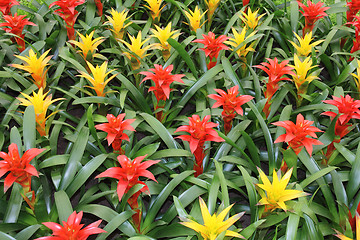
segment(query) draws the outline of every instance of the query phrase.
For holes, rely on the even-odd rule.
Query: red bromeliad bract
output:
[[[95,2],[99,16],[102,16],[103,14],[103,5],[101,1],[102,0],[95,0]]]
[[[324,12],[330,8],[328,7],[324,7],[322,2],[320,0],[319,2],[315,4],[308,0],[307,2],[307,6],[303,4],[299,1],[298,2],[299,6],[304,10],[299,10],[303,15],[305,18],[305,26],[303,30],[303,35],[304,37],[306,33],[308,33],[312,31],[317,20],[318,20],[328,15]]]
[[[106,119],[107,117],[108,123],[99,124],[95,126],[96,129],[101,130],[108,133],[107,137],[108,145],[112,145],[114,151],[118,152],[123,155],[123,151],[121,147],[122,140],[130,141],[128,136],[124,131],[124,130],[135,131],[135,129],[129,124],[134,123],[135,119],[131,119],[123,120],[124,119],[126,114],[124,112],[123,114],[119,114],[116,118],[115,116],[111,114],[107,114]]]
[[[137,157],[132,161],[127,156],[123,155],[119,155],[117,158],[120,164],[120,167],[113,167],[108,169],[104,172],[95,177],[98,178],[109,177],[118,179],[117,192],[119,200],[120,201],[125,193],[127,193],[131,188],[137,184],[143,185],[143,187],[137,192],[132,195],[128,200],[130,207],[137,212],[133,217],[134,222],[139,232],[140,232],[140,226],[141,212],[139,208],[137,200],[141,192],[148,192],[149,190],[148,186],[143,182],[139,180],[139,177],[145,177],[157,182],[154,176],[147,168],[161,161],[159,160],[148,160],[142,163],[142,160],[148,155]]]
[[[339,143],[344,136],[350,132],[349,128],[353,125],[348,122],[352,119],[360,119],[360,109],[359,111],[360,104],[360,100],[355,100],[349,95],[337,97],[333,95],[333,100],[325,100],[322,102],[336,106],[338,109],[338,113],[333,112],[331,111],[327,111],[321,114],[328,116],[333,120],[339,113],[339,116],[335,124],[335,133],[336,137],[331,144],[328,145],[326,155],[327,161],[331,156],[335,148],[334,143]]]
[[[80,224],[81,220],[82,220],[83,212],[81,211],[77,214],[75,210],[68,218],[66,223],[65,221],[62,222],[63,226],[57,223],[53,222],[43,222],[44,225],[49,228],[53,231],[52,236],[42,237],[35,239],[38,240],[85,240],[91,235],[106,232],[105,230],[98,228],[102,220],[99,220],[89,225],[82,229],[85,224]]]
[[[271,124],[282,127],[286,129],[286,133],[281,135],[276,139],[274,143],[282,142],[286,142],[294,151],[298,155],[304,146],[311,157],[312,154],[313,145],[323,145],[323,143],[316,139],[312,139],[317,137],[316,132],[324,132],[317,128],[318,127],[310,126],[314,123],[313,121],[305,120],[302,114],[297,114],[296,125],[291,121],[280,121]],[[311,138],[306,136],[310,136],[314,138]]]
[[[60,7],[61,8],[54,11],[54,12],[62,18],[63,18],[66,23],[67,33],[69,40],[75,40],[75,32],[74,25],[76,21],[77,17],[79,13],[75,8],[77,6],[82,4],[86,1],[84,0],[58,0],[49,5],[49,9],[50,8],[56,5]]]
[[[16,5],[20,5],[18,1],[16,0],[0,0],[0,13],[1,11],[4,16],[7,15],[11,14],[10,13],[10,10],[12,6]]]
[[[347,22],[351,22],[355,18],[357,14],[360,10],[360,0],[347,0],[347,7],[349,8],[346,14],[347,16]]]
[[[207,141],[221,142],[224,141],[213,128],[218,126],[218,123],[208,122],[210,119],[210,115],[205,116],[202,121],[198,115],[194,115],[188,118],[189,120],[189,125],[180,126],[174,133],[179,132],[187,132],[191,135],[182,135],[175,137],[189,142],[190,147],[190,151],[194,154],[195,158],[194,170],[196,171],[194,175],[196,177],[203,172],[203,168],[202,163],[205,156],[204,149],[204,143]]]
[[[30,189],[31,185],[31,177],[34,176],[39,177],[38,172],[34,166],[30,164],[31,160],[46,149],[42,149],[32,148],[26,151],[20,159],[18,147],[15,143],[11,143],[8,148],[9,152],[10,153],[0,152],[0,158],[5,159],[0,162],[0,177],[2,177],[5,173],[10,172],[5,178],[4,185],[4,192],[6,192],[11,185],[15,182],[19,183],[24,189]]]
[[[208,69],[210,69],[216,65],[216,60],[221,50],[227,50],[229,49],[223,42],[229,39],[229,37],[222,35],[217,38],[215,38],[215,34],[213,32],[209,31],[208,35],[202,34],[202,35],[204,39],[197,39],[192,42],[200,43],[204,45],[204,48],[200,48],[200,50],[204,51],[206,56],[210,58],[210,61],[208,65]]]
[[[18,36],[19,37],[13,37],[10,39],[14,42],[16,41],[19,46],[19,51],[21,52],[26,49],[25,48],[25,42],[23,39],[25,36],[25,34],[22,34],[25,25],[30,25],[35,26],[37,25],[32,22],[30,22],[28,18],[24,18],[27,16],[25,15],[17,15],[17,13],[16,12],[14,16],[10,15],[4,15],[3,18],[6,22],[0,23],[0,27],[2,27],[7,33],[11,33]]]
[[[254,98],[254,97],[247,95],[236,96],[240,93],[238,92],[239,86],[237,85],[227,90],[227,93],[221,89],[215,89],[216,92],[221,95],[211,94],[207,96],[210,98],[216,100],[216,101],[212,107],[212,108],[216,108],[222,106],[223,106],[222,116],[224,121],[224,126],[225,134],[226,134],[231,130],[233,117],[234,118],[236,115],[236,113],[243,115],[243,110],[241,106],[245,103],[248,102]]]
[[[148,91],[150,92],[153,91],[155,96],[157,100],[157,104],[154,108],[155,112],[159,108],[163,108],[165,105],[165,103],[160,103],[160,101],[165,101],[170,98],[170,93],[172,89],[170,87],[171,84],[176,81],[177,82],[184,83],[181,78],[185,76],[184,74],[176,74],[172,75],[171,72],[173,69],[173,65],[169,65],[168,67],[163,68],[163,66],[157,64],[153,64],[155,68],[149,69],[149,71],[139,73],[146,76],[145,77],[140,84],[147,80],[152,80],[155,86],[150,87]],[[157,119],[161,122],[163,120],[162,111],[161,111],[156,114]]]
[[[254,66],[264,71],[268,74],[269,78],[266,84],[266,90],[264,91],[264,95],[267,100],[263,110],[266,115],[266,117],[269,115],[270,111],[270,103],[271,99],[275,93],[279,88],[278,82],[283,80],[287,80],[291,81],[291,79],[286,77],[283,77],[283,75],[287,74],[291,75],[295,74],[292,72],[293,67],[287,66],[289,62],[288,60],[285,60],[278,64],[278,60],[275,56],[274,60],[273,60],[269,58],[266,59],[270,62],[268,63],[264,62],[259,65]]]

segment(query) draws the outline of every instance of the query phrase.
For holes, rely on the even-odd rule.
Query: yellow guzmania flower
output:
[[[205,22],[204,21],[201,25],[201,20],[205,13],[206,13],[205,11],[202,15],[198,6],[196,6],[194,12],[189,9],[189,12],[184,12],[189,21],[189,25],[192,31],[196,32],[196,30],[202,27],[202,26]]]
[[[303,38],[298,35],[295,33],[296,38],[298,39],[299,45],[296,45],[294,42],[290,41],[290,43],[294,46],[296,50],[298,55],[306,57],[307,56],[311,53],[312,49],[312,47],[314,47],[319,44],[323,42],[325,40],[320,40],[315,42],[311,44],[309,43],[313,40],[312,36],[312,32],[308,32]]]
[[[62,99],[57,99],[51,100],[51,95],[47,96],[48,92],[44,94],[43,95],[43,90],[44,89],[40,88],[37,95],[34,91],[32,97],[24,93],[20,93],[27,99],[22,98],[18,98],[19,101],[21,101],[20,105],[29,106],[31,105],[34,106],[35,116],[37,127],[36,125],[37,130],[41,136],[43,136],[47,135],[46,126],[45,128],[46,121],[49,117],[56,113],[57,112],[54,112],[48,116],[46,118],[46,113],[49,106],[53,103]]]
[[[356,210],[356,238],[354,240],[360,240],[360,217],[358,212]],[[345,236],[345,235],[341,233],[335,229],[335,230],[337,234],[335,236],[342,240],[352,240],[354,239]]]
[[[220,4],[220,0],[205,0],[205,4],[207,5],[208,9],[207,13],[208,17],[208,21],[212,21],[211,20],[215,11],[219,5]]]
[[[124,55],[131,61],[131,65],[134,71],[135,70],[140,68],[140,62],[139,58],[142,59],[148,55],[149,54],[145,54],[147,50],[149,50],[152,46],[153,45],[148,45],[143,48],[142,47],[149,39],[149,38],[142,41],[141,37],[142,39],[141,31],[139,31],[137,36],[136,38],[130,35],[131,34],[128,35],[130,39],[131,43],[131,44],[128,43],[122,40],[121,39],[122,44],[123,42],[129,50],[129,52],[124,52]]]
[[[317,66],[312,66],[312,60],[308,57],[302,62],[296,54],[294,56],[294,65],[289,65],[289,66],[294,68],[295,73],[292,77],[299,94],[301,94],[306,93],[307,87],[309,83],[315,79],[318,79],[318,77],[313,75],[306,76],[308,75],[308,71]],[[307,84],[303,87],[302,86],[303,84]]]
[[[164,56],[165,61],[169,58],[171,46],[167,41],[170,38],[175,38],[179,36],[180,34],[178,31],[178,30],[171,31],[171,21],[165,28],[165,29],[160,28],[159,26],[155,25],[156,31],[155,29],[151,29],[153,35],[150,36],[158,39],[160,43],[157,43],[153,44],[153,46],[162,50],[163,58]]]
[[[116,75],[113,75],[106,80],[104,79],[108,76],[107,75],[116,70],[114,69],[112,70],[107,72],[107,64],[109,64],[105,61],[99,68],[98,64],[95,68],[90,62],[87,62],[87,64],[93,76],[93,77],[87,73],[86,72],[78,71],[81,73],[80,77],[83,77],[87,79],[92,85],[93,86],[86,86],[93,89],[94,89],[97,95],[97,96],[104,97],[106,93],[104,89],[110,80],[111,81]]]
[[[263,171],[259,167],[258,170],[262,184],[257,184],[258,187],[266,191],[266,195],[261,189],[259,192],[262,198],[258,204],[261,205],[265,205],[265,212],[274,210],[280,208],[286,211],[287,207],[285,203],[286,201],[305,196],[308,194],[300,190],[292,190],[286,189],[292,174],[292,167],[279,181],[279,177],[275,170],[273,172],[273,183],[271,183]]]
[[[232,205],[227,207],[223,211],[218,214],[214,213],[213,215],[210,215],[209,211],[205,203],[202,198],[198,198],[200,199],[200,205],[202,216],[204,222],[204,226],[194,221],[189,219],[185,219],[185,222],[181,222],[181,224],[196,231],[200,233],[204,240],[215,240],[218,235],[225,231],[225,236],[235,237],[240,238],[244,238],[238,233],[233,231],[227,230],[230,226],[234,224],[244,213],[239,213],[235,215],[224,221],[223,221],[226,216],[231,209]]]
[[[241,31],[240,35],[233,27],[232,29],[232,33],[233,31],[234,38],[230,38],[229,41],[224,42],[234,47],[235,48],[230,50],[233,50],[237,48],[236,52],[239,56],[241,59],[245,60],[246,55],[251,51],[255,51],[252,46],[254,45],[252,44],[247,47],[246,44],[244,44],[239,48],[237,47],[241,44],[246,40],[256,34],[253,32],[251,33],[246,37],[247,30],[245,26]]]
[[[97,49],[98,46],[105,40],[104,37],[99,37],[92,40],[95,31],[92,31],[90,34],[85,36],[78,32],[77,32],[80,37],[80,42],[78,42],[74,40],[70,40],[69,42],[77,46],[81,49],[80,53],[82,52],[82,57],[83,55],[84,60],[91,60],[95,57],[99,57],[101,55],[99,54],[94,54],[94,53]]]
[[[351,73],[351,74],[354,78],[357,88],[357,89],[360,94],[360,62],[358,59],[357,61],[358,66],[357,69],[357,74]]]
[[[20,69],[24,70],[30,73],[33,79],[34,84],[40,89],[41,88],[45,88],[46,86],[46,76],[48,69],[49,68],[45,69],[52,56],[46,56],[49,52],[50,50],[44,52],[38,59],[37,56],[31,48],[29,51],[29,55],[28,57],[20,56],[15,56],[18,58],[24,61],[27,65],[14,64],[10,64],[10,66]]]
[[[148,4],[149,5],[144,5],[151,11],[151,15],[152,17],[154,22],[158,22],[160,19],[162,9],[166,6],[164,4],[164,6],[160,8],[161,4],[162,4],[162,0],[145,0]]]
[[[241,11],[242,16],[241,14],[239,17],[246,25],[248,27],[252,29],[255,29],[258,25],[259,20],[265,15],[265,13],[259,16],[257,16],[259,9],[254,12],[251,11],[250,7],[248,7],[248,13],[246,14],[245,12]]]
[[[105,17],[107,17],[109,21],[107,22],[110,23],[112,25],[112,29],[109,29],[113,32],[116,39],[122,39],[125,31],[125,28],[129,26],[132,22],[130,20],[129,22],[125,24],[125,22],[130,18],[128,17],[127,16],[128,12],[124,10],[121,12],[117,12],[117,11],[113,9],[112,8],[110,12],[112,16],[113,17],[107,16]]]

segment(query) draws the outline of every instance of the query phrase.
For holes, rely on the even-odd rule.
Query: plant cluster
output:
[[[254,240],[283,239],[360,239],[360,113],[360,4],[360,0],[331,1],[213,0],[182,1],[170,0],[35,0],[26,3],[16,0],[0,0],[0,149],[0,240],[63,240],[110,239],[148,240],[157,239],[191,240],[250,239]]]

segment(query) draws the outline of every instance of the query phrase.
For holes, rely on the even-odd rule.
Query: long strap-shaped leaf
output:
[[[23,200],[21,195],[20,193],[21,187],[18,183],[14,183],[12,187],[11,194],[5,214],[3,222],[6,223],[16,223],[18,219],[21,207],[22,201]]]

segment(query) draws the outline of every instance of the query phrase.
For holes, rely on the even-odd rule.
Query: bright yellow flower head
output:
[[[20,69],[24,70],[30,73],[33,79],[34,84],[40,89],[41,88],[45,88],[46,86],[46,76],[48,69],[45,69],[52,56],[46,56],[49,52],[50,50],[44,52],[38,59],[37,56],[31,48],[29,51],[29,55],[28,57],[20,56],[15,56],[23,61],[28,65],[12,64],[10,66]]]
[[[112,16],[113,17],[105,16],[107,17],[109,21],[107,22],[110,23],[112,25],[112,29],[110,29],[114,34],[116,39],[122,39],[126,27],[127,27],[133,22],[129,21],[129,22],[125,24],[125,22],[130,18],[128,17],[127,16],[128,12],[124,10],[121,12],[117,12],[117,11],[113,9],[112,8],[110,12]]]
[[[93,76],[93,77],[87,73],[86,72],[78,71],[82,74],[78,76],[80,76],[85,78],[93,85],[91,86],[86,86],[93,89],[94,89],[97,95],[97,96],[104,97],[106,93],[104,89],[110,80],[111,81],[116,75],[113,75],[106,80],[107,75],[116,70],[114,69],[112,70],[107,72],[107,64],[109,64],[105,61],[99,68],[98,64],[95,68],[90,62],[87,62],[87,64]]]
[[[312,36],[312,32],[310,32],[306,34],[305,37],[301,38],[300,36],[295,33],[296,38],[298,39],[299,45],[296,45],[294,42],[290,41],[291,43],[295,48],[299,56],[307,56],[311,53],[312,49],[312,47],[314,47],[319,44],[323,42],[325,40],[320,40],[315,42],[311,44],[309,43],[313,40]]]
[[[80,37],[80,42],[74,41],[75,40],[70,40],[69,42],[79,47],[81,50],[83,57],[85,60],[90,60],[94,57],[98,57],[100,55],[98,54],[94,54],[94,53],[97,49],[98,46],[105,40],[104,37],[99,37],[92,40],[95,31],[92,31],[90,34],[85,36],[78,32],[77,32]],[[88,54],[90,54],[89,57],[91,59],[88,59]]]
[[[358,212],[356,210],[356,239],[353,239],[356,240],[360,240],[360,217]],[[336,230],[335,230],[337,234],[335,236],[342,240],[353,240],[352,238],[347,237],[343,234]]]
[[[161,4],[162,4],[162,0],[144,0],[149,4],[144,6],[146,7],[151,11],[151,15],[154,21],[157,22],[160,18],[162,9],[166,6],[164,4],[164,6],[160,8]]]
[[[151,29],[153,35],[150,36],[158,39],[160,43],[157,43],[153,45],[153,46],[162,50],[163,51],[163,55],[166,61],[170,55],[170,51],[171,47],[167,41],[170,38],[175,38],[179,36],[180,34],[178,31],[178,30],[171,31],[171,21],[165,28],[165,29],[160,28],[159,26],[155,25],[156,31],[155,29]]]
[[[246,44],[242,45],[239,49],[238,46],[241,44],[247,39],[252,36],[255,35],[255,32],[250,33],[246,38],[246,34],[247,30],[245,26],[240,33],[238,33],[233,27],[232,29],[232,33],[233,31],[234,38],[230,38],[229,41],[224,42],[234,47],[235,48],[230,50],[233,50],[237,48],[238,48],[236,51],[240,58],[245,58],[249,51],[256,51],[251,47],[253,46],[251,43],[251,45],[247,47]]]
[[[208,13],[207,11],[208,16],[208,20],[212,19],[213,15],[215,11],[219,5],[220,4],[220,0],[205,0],[205,4],[206,4],[208,8]]]
[[[142,47],[149,39],[149,38],[142,41],[141,31],[139,31],[137,36],[136,38],[130,35],[131,34],[128,35],[130,39],[131,43],[131,44],[128,43],[122,40],[121,39],[122,44],[123,42],[129,50],[129,52],[124,52],[124,54],[131,62],[134,71],[140,67],[140,62],[139,58],[143,58],[147,56],[149,54],[145,54],[147,50],[149,50],[152,46],[153,45],[148,45],[143,48]]]
[[[315,79],[318,79],[318,77],[313,75],[306,76],[308,75],[308,71],[317,66],[312,66],[312,60],[308,57],[302,62],[296,54],[294,56],[294,65],[289,65],[289,66],[294,68],[295,73],[292,77],[298,91],[298,94],[302,84],[306,83],[308,84]]]
[[[47,135],[45,125],[47,119],[52,115],[56,113],[57,112],[54,112],[48,116],[46,118],[46,113],[49,106],[53,103],[62,99],[57,99],[51,100],[51,95],[47,96],[48,92],[44,94],[43,95],[43,90],[44,89],[40,88],[37,95],[34,91],[32,97],[24,93],[20,93],[26,98],[19,98],[17,99],[21,102],[20,105],[29,106],[31,105],[34,106],[35,116],[36,121],[37,125],[37,130],[41,136],[43,136]]]
[[[285,174],[279,181],[279,177],[275,171],[273,171],[273,183],[271,183],[263,171],[259,167],[258,169],[262,183],[263,184],[257,184],[258,187],[266,191],[266,195],[263,191],[259,191],[262,198],[258,204],[262,205],[266,205],[265,211],[272,211],[278,208],[282,208],[285,212],[287,209],[285,202],[297,198],[302,197],[307,195],[306,193],[300,190],[292,190],[286,189],[292,174],[292,169],[285,173]]]
[[[223,221],[226,216],[231,209],[232,205],[227,207],[223,211],[218,214],[214,213],[213,215],[210,215],[209,211],[205,203],[202,198],[198,198],[200,199],[200,206],[204,224],[202,225],[194,221],[189,219],[185,219],[186,221],[180,223],[183,225],[196,231],[200,233],[204,240],[215,240],[218,235],[225,231],[226,231],[225,236],[237,237],[238,238],[244,238],[238,233],[233,231],[227,230],[230,226],[234,224],[244,213],[239,213],[235,215],[224,221]]]
[[[351,74],[354,78],[357,88],[357,89],[360,94],[360,62],[358,59],[357,61],[358,66],[357,69],[357,74],[351,73]]]
[[[265,13],[259,16],[257,16],[259,9],[254,12],[251,11],[250,7],[248,7],[248,13],[246,14],[245,12],[241,11],[242,16],[241,14],[239,17],[246,25],[248,27],[252,29],[255,29],[257,26],[260,19],[261,18],[265,15]]]
[[[204,21],[201,25],[201,20],[205,13],[206,13],[205,11],[202,15],[198,6],[196,6],[194,12],[189,9],[189,12],[184,12],[189,21],[189,25],[192,31],[196,32],[197,29],[201,28],[204,23]]]

